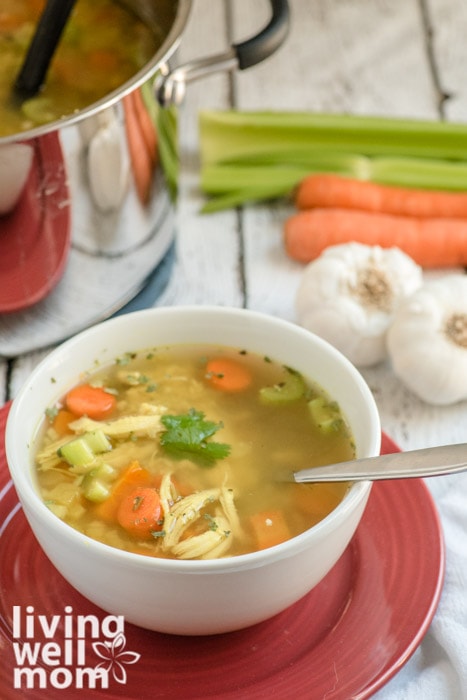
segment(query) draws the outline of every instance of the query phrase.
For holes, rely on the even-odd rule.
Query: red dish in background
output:
[[[34,139],[30,142],[34,152],[29,175],[19,201],[11,212],[0,217],[0,313],[14,312],[31,306],[46,297],[59,281],[64,272],[71,242],[71,226],[70,205],[66,170],[58,134],[53,132]]]
[[[75,615],[91,615],[103,619],[107,615],[71,588],[48,560],[37,543],[19,505],[7,468],[3,442],[8,406],[0,410],[0,591],[0,697],[4,700],[18,698],[58,700],[66,695],[67,699],[107,700],[111,698],[142,700],[157,698],[183,698],[187,700],[257,700],[273,697],[278,700],[344,700],[369,698],[391,678],[411,656],[423,639],[437,608],[444,578],[444,543],[435,504],[422,480],[411,479],[375,483],[364,516],[351,543],[337,564],[322,582],[300,601],[274,618],[250,628],[229,634],[204,637],[180,637],[151,632],[129,624],[125,625],[124,648],[120,647],[114,659],[120,658],[126,674],[119,682],[109,673],[109,689],[75,687],[20,690],[13,688],[13,670],[16,664],[13,648],[12,606],[19,606],[24,617],[27,606],[50,621],[54,615],[62,615],[66,606]],[[103,660],[93,650],[93,638],[86,640],[86,662],[93,667]],[[382,453],[393,452],[399,448],[384,435]],[[127,652],[139,655],[137,661],[125,661]],[[54,639],[63,638],[63,629],[57,629]],[[156,589],[153,603],[157,605]]]

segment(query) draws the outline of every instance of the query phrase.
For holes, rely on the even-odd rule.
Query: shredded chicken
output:
[[[108,436],[117,438],[126,436],[130,434],[139,435],[146,435],[154,438],[161,429],[161,425],[160,414],[148,415],[137,415],[118,418],[112,421],[96,421],[84,416],[68,425],[76,434],[81,434],[100,428]]]
[[[216,558],[225,554],[230,548],[235,537],[241,535],[241,528],[235,504],[233,490],[226,487],[208,489],[191,494],[183,498],[177,498],[173,491],[172,483],[170,475],[165,475],[162,482],[160,493],[165,515],[163,524],[164,536],[161,543],[164,550],[171,553],[179,559],[201,559]],[[202,517],[206,517],[209,524],[204,532],[183,539],[185,532],[191,525]],[[218,503],[213,517],[203,513],[204,508],[213,503]]]

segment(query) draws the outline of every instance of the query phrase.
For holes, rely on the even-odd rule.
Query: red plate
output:
[[[56,686],[67,683],[66,698],[122,698],[143,700],[147,698],[249,700],[273,697],[278,700],[343,700],[368,698],[400,669],[420,643],[435,613],[442,587],[444,571],[444,546],[439,520],[432,498],[421,479],[375,483],[359,529],[340,561],[318,587],[293,606],[272,619],[248,629],[220,636],[186,638],[150,632],[128,624],[124,627],[123,645],[114,650],[108,689],[77,688],[73,673],[85,664],[94,667],[102,660],[85,637],[85,661],[72,662],[43,689],[14,689],[13,672],[18,663],[13,652],[14,633],[12,618],[13,605],[22,611],[23,620],[29,605],[32,618],[60,615],[63,622],[67,605],[69,616],[93,615],[102,621],[106,614],[82,598],[57,572],[39,548],[24,517],[8,475],[4,447],[0,444],[0,569],[0,696],[4,700],[19,698],[64,698],[64,689]],[[396,445],[383,436],[383,452],[397,451]],[[0,409],[0,443],[8,408]],[[59,623],[54,639],[65,639],[66,626]],[[45,664],[48,674],[54,668],[49,662]],[[29,642],[43,639],[36,635]],[[157,606],[157,589],[153,601]]]
[[[71,231],[69,194],[66,182],[66,172],[58,134],[53,132],[30,141],[34,151],[32,164],[26,184],[18,203],[11,213],[0,217],[0,313],[12,312],[29,307],[42,299],[53,289],[63,274],[70,246]]]

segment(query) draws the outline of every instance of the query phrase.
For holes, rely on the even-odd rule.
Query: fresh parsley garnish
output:
[[[192,408],[188,413],[180,415],[163,415],[161,420],[166,430],[161,434],[160,441],[164,449],[173,456],[179,459],[186,458],[197,462],[202,466],[212,466],[218,460],[227,457],[230,453],[230,445],[209,440],[217,431],[223,427],[223,423],[217,423],[205,419],[205,414]]]

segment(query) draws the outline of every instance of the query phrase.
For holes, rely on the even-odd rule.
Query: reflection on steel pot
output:
[[[287,0],[270,0],[272,14],[268,25],[251,39],[231,47],[223,54],[199,60],[171,70],[168,63],[180,43],[191,9],[191,0],[113,0],[157,32],[163,27],[163,36],[155,53],[134,75],[93,103],[55,121],[47,122],[47,108],[40,118],[46,123],[0,137],[0,190],[4,181],[10,183],[0,210],[0,243],[7,244],[2,238],[13,239],[12,218],[17,207],[30,200],[39,201],[43,220],[60,217],[61,226],[49,227],[47,235],[41,221],[35,221],[36,256],[39,248],[45,257],[51,253],[51,236],[71,238],[71,248],[64,275],[54,290],[44,287],[43,294],[32,294],[31,264],[26,280],[20,267],[12,272],[0,264],[0,355],[16,354],[57,342],[116,311],[136,294],[168,250],[173,238],[174,226],[173,220],[178,170],[176,116],[175,107],[183,97],[185,83],[217,70],[245,69],[265,59],[281,45],[287,35],[289,15]],[[47,167],[47,149],[40,149],[41,139],[53,132],[58,139],[66,187],[60,190],[67,193],[59,203],[56,196],[49,202],[50,171]],[[33,338],[35,318],[40,321],[33,347],[20,347],[19,333],[26,322]],[[81,300],[82,318],[70,318],[67,304],[71,300],[75,310],[77,297]],[[42,153],[40,162],[30,156],[34,147]],[[17,149],[14,170],[10,167],[12,148]],[[21,226],[30,226],[27,215],[22,211]],[[69,232],[62,229],[67,219],[69,223]],[[25,249],[23,259],[27,261],[30,251]],[[87,63],[82,72],[88,77],[89,72]],[[29,171],[36,168],[34,177]]]

